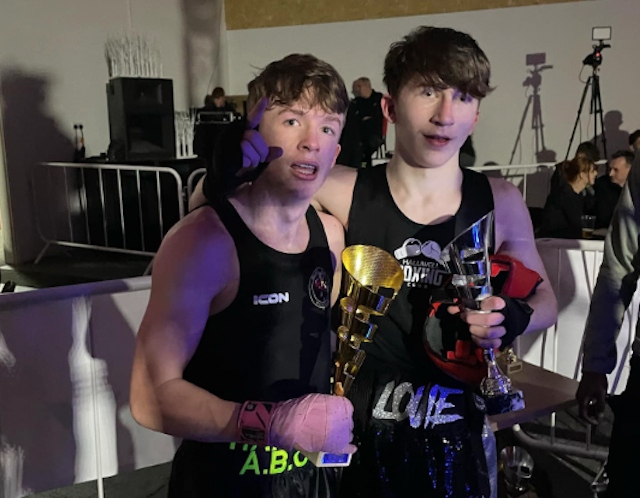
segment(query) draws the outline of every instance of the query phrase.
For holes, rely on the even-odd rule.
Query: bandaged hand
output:
[[[321,394],[309,394],[301,397],[273,404],[272,409],[260,411],[260,423],[264,424],[266,431],[263,443],[290,451],[295,448],[309,452],[352,453],[356,452],[356,447],[351,444],[353,428],[353,407],[350,401],[346,398],[338,396]],[[245,442],[242,436],[244,421],[248,419],[241,413],[239,421],[240,440]],[[255,405],[264,405],[256,401]]]

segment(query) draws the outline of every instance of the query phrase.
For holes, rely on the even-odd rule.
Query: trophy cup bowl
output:
[[[452,275],[452,284],[456,289],[463,307],[478,313],[489,313],[480,309],[481,302],[492,295],[491,278],[491,264],[489,256],[493,238],[493,211],[491,211],[460,234],[443,249],[441,256],[443,262]],[[513,388],[511,381],[500,369],[496,361],[494,349],[484,349],[483,354],[487,367],[487,375],[480,384],[480,389],[487,406],[487,414],[492,415],[512,411],[524,408],[524,402],[522,392]]]
[[[351,387],[365,359],[366,354],[361,348],[362,344],[372,342],[378,326],[370,321],[372,316],[383,316],[388,310],[404,281],[404,273],[400,264],[392,255],[377,247],[365,245],[353,245],[345,248],[342,254],[343,273],[342,290],[344,297],[340,300],[341,316],[341,324],[337,329],[338,347],[335,362],[334,387],[334,395],[345,396]],[[318,467],[329,466],[349,466],[351,454],[338,454],[301,452]]]

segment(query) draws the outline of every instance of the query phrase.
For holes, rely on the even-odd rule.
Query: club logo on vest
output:
[[[423,242],[415,238],[409,238],[404,241],[402,246],[394,251],[394,255],[401,263],[404,273],[404,281],[407,287],[413,287],[424,288],[432,286],[441,286],[448,274],[441,259],[441,246],[436,242],[431,240]]]
[[[322,267],[317,267],[310,277],[308,285],[308,291],[311,302],[317,307],[321,309],[326,309],[329,304],[330,300],[329,278],[327,273]]]

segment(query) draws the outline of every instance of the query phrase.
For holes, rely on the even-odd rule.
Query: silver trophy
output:
[[[489,257],[493,241],[493,210],[472,225],[459,235],[443,249],[440,257],[452,276],[452,284],[456,289],[463,307],[469,310],[474,310],[478,313],[490,313],[480,310],[481,302],[493,294],[491,283],[491,263]],[[524,400],[521,391],[514,389],[510,379],[500,369],[496,361],[494,349],[484,349],[483,354],[488,370],[487,375],[481,382],[480,389],[485,399],[489,415],[508,412],[524,408]]]

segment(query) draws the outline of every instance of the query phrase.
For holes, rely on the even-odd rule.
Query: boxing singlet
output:
[[[214,206],[218,215],[234,241],[240,265],[240,278],[237,296],[225,310],[209,317],[199,344],[183,375],[184,379],[226,400],[240,403],[247,400],[278,401],[299,397],[310,392],[329,393],[331,371],[330,316],[333,269],[332,257],[321,221],[313,208],[309,208],[306,217],[310,233],[309,245],[302,254],[285,254],[266,246],[251,232],[228,201],[224,200]],[[206,443],[184,440],[175,455],[169,487],[169,496],[173,498],[230,497],[278,497],[282,498],[335,496],[336,475],[334,470],[316,469],[302,454],[273,447],[258,447],[237,443]]]
[[[354,404],[355,440],[359,448],[350,467],[344,470],[340,494],[347,497],[439,497],[489,498],[490,491],[481,436],[484,419],[483,403],[472,389],[458,382],[436,367],[424,351],[423,340],[431,303],[450,281],[450,276],[440,259],[440,251],[459,233],[493,209],[493,193],[485,176],[467,169],[463,169],[462,204],[454,217],[436,225],[422,225],[409,220],[395,204],[388,186],[385,165],[359,171],[354,189],[348,224],[347,244],[366,244],[380,247],[396,257],[404,270],[404,284],[386,315],[375,320],[379,328],[373,343],[364,345],[367,356],[348,396]]]

